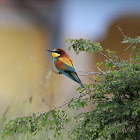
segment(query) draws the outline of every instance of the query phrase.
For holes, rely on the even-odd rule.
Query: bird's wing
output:
[[[62,57],[58,58],[58,61],[64,64],[63,67],[64,65],[65,69],[64,68],[62,73],[66,75],[73,80],[79,83],[80,81],[80,80],[77,74],[76,73],[75,69],[74,68],[73,60],[69,57]],[[60,67],[60,63],[59,66],[57,67]],[[62,70],[62,65],[61,68]]]
[[[70,59],[64,57],[62,57],[66,59],[58,58],[58,60],[55,60],[54,63],[55,66],[60,72],[68,77],[78,83],[83,87],[85,88],[83,84],[79,78],[74,68],[73,62],[72,58],[71,61],[69,61]]]
[[[53,61],[55,67],[60,71],[60,70],[65,71],[66,70],[70,71],[74,73],[76,72],[73,65],[73,61],[69,61],[69,59],[64,57],[63,58],[65,59],[59,58]]]
[[[73,60],[69,57],[62,57],[58,58],[58,60],[71,67],[74,68],[74,64]]]

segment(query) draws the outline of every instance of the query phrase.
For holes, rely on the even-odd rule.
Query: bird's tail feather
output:
[[[63,71],[59,69],[59,71],[68,77],[81,85],[81,87],[86,89],[86,88],[79,78],[76,72],[72,73],[74,72],[67,71]]]
[[[78,73],[69,73],[71,79],[80,84],[82,88],[86,88],[79,78],[77,74]]]
[[[85,85],[81,82],[79,83],[81,86],[81,87],[86,89]]]

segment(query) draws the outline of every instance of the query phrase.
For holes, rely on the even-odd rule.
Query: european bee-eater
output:
[[[84,84],[82,83],[78,76],[74,67],[74,65],[73,60],[69,57],[65,51],[59,48],[52,50],[48,50],[46,51],[52,52],[53,59],[53,63],[55,67],[59,72],[61,74],[63,74],[67,76],[68,77],[81,85],[81,87],[85,88]]]

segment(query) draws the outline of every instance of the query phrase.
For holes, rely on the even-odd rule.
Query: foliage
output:
[[[13,135],[15,133],[27,133],[27,131],[36,135],[37,131],[42,131],[43,126],[44,127],[48,127],[49,129],[57,132],[57,135],[59,135],[61,134],[60,130],[63,129],[65,123],[69,121],[65,112],[66,111],[62,111],[58,110],[57,111],[53,109],[47,112],[40,113],[39,115],[34,114],[34,112],[32,116],[23,117],[19,118],[17,118],[14,120],[10,120],[3,131],[3,139],[5,135]],[[54,132],[54,137],[56,137],[56,135]],[[62,118],[64,119],[61,119]]]
[[[77,54],[83,51],[90,52],[97,52],[106,58],[106,63],[97,63],[98,72],[93,71],[85,75],[86,77],[94,74],[94,78],[91,83],[92,84],[86,85],[86,89],[78,88],[80,96],[72,99],[59,107],[53,109],[49,111],[40,113],[39,115],[34,114],[31,116],[17,118],[14,120],[10,120],[3,130],[3,138],[7,135],[12,135],[20,133],[25,133],[29,132],[35,134],[44,127],[49,129],[54,132],[54,137],[61,136],[62,140],[65,137],[60,133],[66,128],[66,124],[69,125],[75,123],[67,133],[66,137],[70,139],[105,139],[128,140],[134,139],[138,140],[140,137],[140,74],[140,49],[135,45],[140,44],[140,39],[133,39],[129,37],[125,37],[123,43],[128,43],[133,44],[132,49],[130,60],[122,60],[118,57],[114,51],[106,50],[108,55],[103,54],[103,50],[102,46],[98,43],[91,42],[90,40],[79,39],[73,40],[66,40],[70,41],[71,45],[69,49],[73,48]],[[85,110],[78,114],[74,116],[70,116],[64,111],[55,109],[61,108],[66,104],[70,109],[75,110],[88,106],[88,102],[92,102],[94,108],[87,112]],[[102,71],[98,66],[105,64],[106,71]]]
[[[71,43],[73,44],[68,48],[70,51],[71,47],[75,50],[76,54],[78,54],[82,51],[85,51],[90,53],[91,52],[96,52],[104,50],[103,49],[101,45],[100,44],[100,43],[91,42],[90,40],[85,40],[81,38],[82,39],[75,39],[77,40],[71,39],[70,42]],[[68,39],[67,39],[66,42],[70,40]]]

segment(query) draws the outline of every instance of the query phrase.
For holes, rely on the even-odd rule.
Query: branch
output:
[[[103,56],[114,65],[118,68],[120,69],[120,67],[110,59],[105,55],[101,52],[99,50],[99,53]]]
[[[80,76],[86,76],[96,74],[101,75],[103,73],[97,72],[93,72],[95,71],[91,72],[90,72],[86,74],[77,74]]]
[[[133,45],[135,43],[132,43],[124,50],[127,51],[127,49]],[[136,39],[140,39],[140,36],[136,37],[138,38],[134,38]]]
[[[95,72],[93,71],[86,74],[79,74],[77,73],[77,75],[79,75],[79,76],[85,76],[88,79],[92,81],[95,81],[93,79],[86,76],[89,76],[89,75],[94,75],[94,74],[101,75],[101,74],[104,74],[105,75],[104,71],[98,70],[101,71],[101,73],[100,72]],[[51,71],[57,74],[63,74],[59,72],[57,72],[53,70],[50,70],[50,69],[45,69],[46,71]],[[97,66],[96,66],[97,67]],[[99,68],[98,69],[99,69]],[[94,77],[94,76],[93,76]],[[95,78],[94,79],[95,79]]]
[[[55,108],[49,110],[49,111],[42,112],[41,111],[39,115],[33,117],[32,120],[38,117],[43,114],[50,112],[53,110],[60,108],[61,108],[66,105],[70,103],[71,101],[67,102],[65,102],[65,103],[57,107],[53,107]],[[83,94],[78,97],[74,98],[73,101],[74,101],[81,98],[86,95],[92,92],[94,90],[88,90],[90,91]],[[29,115],[28,117],[30,117]]]
[[[43,113],[41,114],[46,113],[53,110],[60,108],[70,103],[71,101],[67,102],[66,102],[63,104],[50,110],[46,112],[41,112]],[[79,99],[84,96],[92,92],[94,90],[90,90],[90,91],[83,94],[78,97],[77,97],[72,100],[76,100]]]
[[[106,75],[104,71],[102,71],[99,67],[95,65],[95,66],[102,74]]]
[[[48,69],[44,69],[47,71],[51,71],[57,74],[61,74],[60,73],[53,70]]]
[[[123,36],[124,37],[125,37],[124,33],[123,33],[121,28],[117,25],[118,28]],[[135,43],[131,43],[125,50],[126,51]],[[136,37],[138,38],[134,38],[136,39],[140,39],[140,36]]]
[[[101,75],[103,73],[97,72],[93,72],[95,71],[91,72],[90,72],[86,74],[77,74],[80,76],[86,76],[90,75],[97,74]],[[62,74],[59,72],[57,72],[53,70],[49,69],[44,69],[47,71],[51,71],[57,74]]]
[[[117,25],[118,28],[123,36],[124,37],[125,37],[124,33],[123,33],[121,28]]]
[[[32,121],[38,117],[41,117],[41,115],[51,112],[51,111],[56,109],[61,108],[66,105],[70,103],[71,101],[72,103],[71,99],[69,102],[65,102],[65,103],[57,107],[53,107],[55,108],[48,110],[50,111],[40,112],[39,111],[39,115],[33,116],[28,116],[24,117],[24,118],[26,120],[25,118],[31,118],[27,121],[29,122]],[[89,91],[73,99],[73,101],[79,99],[88,94],[92,92],[94,90],[89,90]],[[16,120],[10,120],[10,123],[12,123]],[[23,117],[20,117],[22,118],[23,118]],[[20,119],[19,117],[18,119]],[[8,125],[7,123],[6,125]],[[21,123],[21,120],[20,121]],[[24,121],[24,120],[23,119],[23,121]]]

